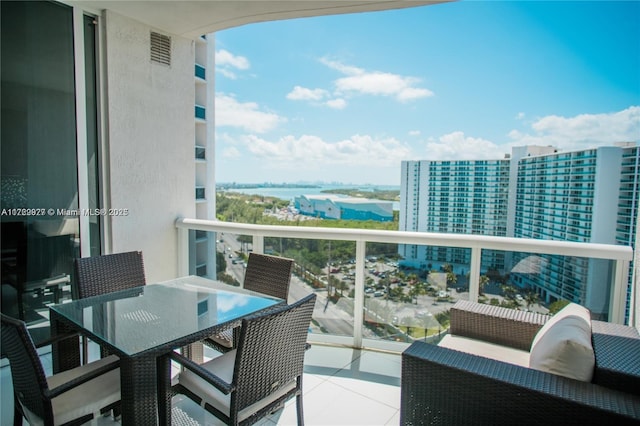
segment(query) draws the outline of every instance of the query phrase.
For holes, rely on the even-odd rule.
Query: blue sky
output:
[[[463,1],[400,10],[298,19],[248,25],[216,33],[216,181],[221,182],[282,182],[315,181],[399,185],[401,160],[498,159],[511,152],[511,146],[552,145],[566,151],[625,141],[640,142],[640,2],[561,2]]]

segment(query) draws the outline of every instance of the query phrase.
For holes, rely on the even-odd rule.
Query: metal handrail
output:
[[[632,247],[617,245],[530,239],[463,234],[453,234],[344,228],[335,228],[249,224],[188,218],[178,218],[175,223],[179,231],[179,272],[184,275],[188,274],[188,230],[199,230],[211,232],[226,232],[253,236],[254,251],[262,254],[264,247],[264,237],[271,237],[353,241],[356,245],[356,266],[354,312],[362,312],[364,304],[365,247],[367,242],[408,244],[467,248],[471,250],[471,259],[469,279],[469,299],[476,302],[479,296],[481,259],[482,249],[595,258],[614,261],[614,278],[609,310],[609,321],[617,323],[624,323],[629,263],[633,257]],[[354,347],[362,347],[362,335],[363,315],[354,315]]]

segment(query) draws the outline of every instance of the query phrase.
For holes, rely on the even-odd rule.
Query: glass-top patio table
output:
[[[120,357],[122,408],[122,425],[143,425],[170,424],[171,418],[170,408],[164,402],[170,398],[159,393],[169,391],[162,384],[167,380],[159,375],[169,374],[168,368],[159,361],[169,351],[189,345],[232,325],[239,324],[242,318],[280,304],[282,300],[199,277],[191,276],[52,306],[50,306],[52,335],[76,331],[89,338]],[[54,373],[79,365],[80,351],[77,339],[65,339],[52,347]],[[163,399],[159,406],[158,397]]]

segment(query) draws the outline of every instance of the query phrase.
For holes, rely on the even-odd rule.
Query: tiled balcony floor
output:
[[[303,379],[305,425],[399,425],[401,359],[399,355],[317,345],[313,345],[306,353],[305,362],[305,373]],[[186,398],[179,396],[174,398],[174,424],[205,425],[218,425],[222,423]],[[0,370],[1,424],[12,424],[13,403],[11,381],[9,368],[3,366]],[[288,401],[284,408],[258,423],[263,426],[278,425],[296,425],[295,399]],[[118,424],[120,423],[109,418],[100,418],[97,423],[101,426]],[[48,374],[51,370],[50,354],[44,354],[43,363]],[[177,420],[184,415],[184,422]],[[204,354],[214,356],[214,352]]]

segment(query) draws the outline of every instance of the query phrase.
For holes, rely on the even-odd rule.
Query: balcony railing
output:
[[[317,335],[312,333],[310,339],[356,347],[372,347],[398,349],[397,345],[380,342],[371,344],[367,336],[363,336],[365,321],[371,321],[372,315],[381,316],[368,309],[372,302],[378,301],[365,285],[366,271],[366,243],[384,243],[465,249],[470,251],[468,298],[473,301],[478,301],[480,294],[481,266],[482,250],[527,253],[541,255],[557,255],[572,258],[581,257],[602,260],[612,265],[610,293],[603,296],[601,300],[608,300],[608,321],[618,323],[625,323],[629,267],[633,254],[631,247],[612,245],[471,235],[354,229],[309,227],[301,226],[269,226],[183,218],[176,220],[179,242],[179,274],[189,275],[189,232],[194,230],[239,235],[252,236],[252,250],[258,253],[264,252],[265,238],[272,237],[287,239],[303,239],[331,241],[350,241],[355,243],[355,261],[353,295],[346,310],[353,316],[353,334],[348,336]],[[628,317],[632,319],[635,303],[631,300]],[[409,336],[409,326],[403,329]],[[394,315],[393,322],[399,321]]]

